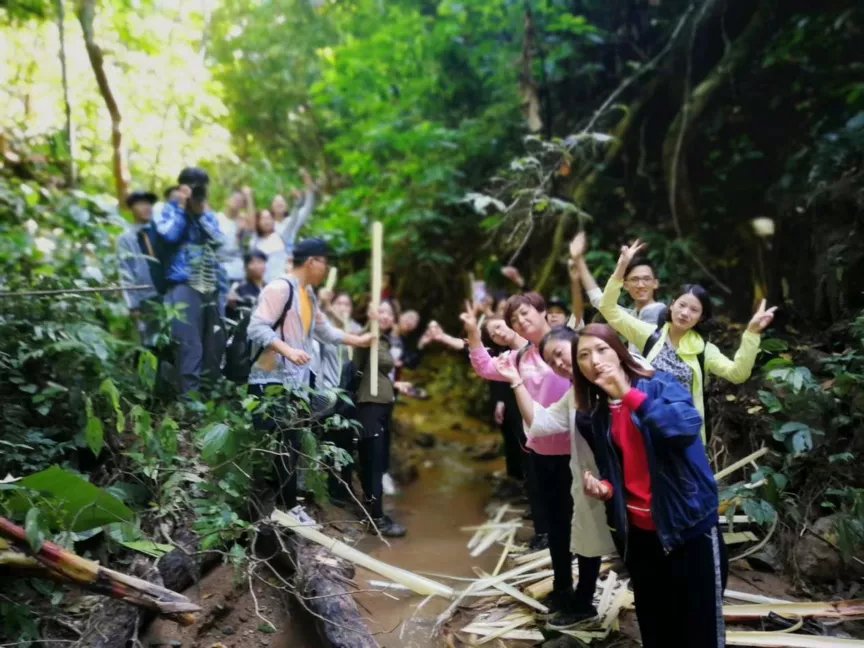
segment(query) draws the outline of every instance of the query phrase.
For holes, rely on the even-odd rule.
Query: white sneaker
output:
[[[394,481],[389,473],[385,473],[382,478],[382,486],[384,495],[392,496],[397,493],[397,489]]]

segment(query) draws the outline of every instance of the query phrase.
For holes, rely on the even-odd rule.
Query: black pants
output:
[[[503,422],[499,427],[503,440],[507,476],[513,479],[520,480],[524,479],[523,465],[525,461],[524,454],[524,447],[526,441],[522,419],[514,394],[509,384],[496,381],[489,381],[491,397],[493,408],[501,401],[504,405],[504,415]]]
[[[330,497],[345,500],[351,499],[350,493],[353,477],[354,463],[348,463],[338,470],[332,465],[328,466],[328,490]],[[356,433],[353,429],[339,429],[329,431],[324,435],[324,440],[332,443],[338,448],[343,450],[353,457],[354,453]]]
[[[286,427],[289,405],[293,396],[282,388],[277,395],[272,397],[265,396],[266,385],[249,385],[249,394],[257,396],[266,402],[267,406],[264,412],[256,412],[253,416],[253,425],[257,431],[268,434],[281,430],[279,453],[274,460],[276,500],[278,505],[288,510],[297,505],[297,470],[300,445],[299,430]]]
[[[540,474],[543,468],[538,465],[543,461],[536,458],[541,456],[527,449],[522,451],[522,463],[525,479],[525,487],[532,516],[533,525],[535,534],[545,534],[549,532],[548,504],[546,500],[546,494],[541,487]]]
[[[383,516],[383,494],[382,479],[387,467],[388,455],[389,426],[393,408],[393,404],[361,403],[357,405],[357,419],[362,427],[361,437],[358,443],[358,468],[364,493],[365,504],[371,517],[376,518]]]
[[[636,610],[643,646],[647,648],[722,648],[725,644],[725,628],[722,613],[722,593],[725,588],[728,565],[725,547],[719,529],[715,528],[690,540],[667,555],[662,548],[656,533],[631,528],[628,538],[626,564],[632,580]]]
[[[572,561],[570,550],[570,535],[573,504],[571,493],[572,474],[569,465],[570,455],[544,455],[533,453],[532,458],[542,496],[538,504],[538,509],[542,511],[548,523],[549,547],[554,575],[553,580],[553,590],[561,601],[569,601],[573,590]]]

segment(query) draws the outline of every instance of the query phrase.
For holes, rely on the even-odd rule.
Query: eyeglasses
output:
[[[630,277],[626,279],[626,283],[633,285],[647,285],[656,280],[653,276],[639,276],[637,277]]]
[[[325,265],[329,265],[329,259],[326,257],[316,256],[318,257],[312,257],[312,259]]]

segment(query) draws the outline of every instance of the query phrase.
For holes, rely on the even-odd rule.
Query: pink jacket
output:
[[[571,387],[570,381],[555,374],[543,360],[535,346],[532,345],[524,354],[519,364],[518,370],[526,388],[533,399],[543,407],[548,407],[558,402],[568,391]],[[526,429],[527,447],[539,454],[548,455],[570,455],[570,432],[568,427],[562,427],[560,434],[548,434],[541,436],[534,436]],[[506,380],[497,370],[493,359],[486,348],[480,347],[471,350],[469,354],[472,366],[478,375],[487,380],[505,381]],[[517,352],[511,351],[508,356],[509,362],[515,366]]]

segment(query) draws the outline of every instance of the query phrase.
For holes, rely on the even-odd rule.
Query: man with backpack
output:
[[[247,330],[248,338],[262,349],[253,359],[249,375],[249,393],[266,398],[267,406],[255,416],[255,427],[262,432],[272,432],[281,428],[284,448],[275,464],[279,481],[279,499],[282,506],[292,508],[296,503],[299,430],[295,428],[284,429],[283,419],[292,416],[292,409],[304,410],[313,379],[310,365],[314,355],[313,339],[326,344],[344,344],[356,347],[370,347],[373,338],[370,332],[360,335],[343,332],[331,325],[319,307],[315,290],[327,277],[331,250],[323,239],[313,238],[302,241],[294,248],[294,267],[290,273],[267,284],[261,293]]]
[[[186,394],[199,390],[202,375],[215,376],[218,370],[225,341],[220,305],[221,276],[216,251],[224,241],[216,218],[207,205],[209,177],[203,169],[187,166],[178,176],[178,197],[166,203],[153,220],[158,234],[156,245],[165,284],[164,303],[177,312],[171,323],[172,338],[176,348],[175,365],[180,375],[179,384],[181,393]]]

